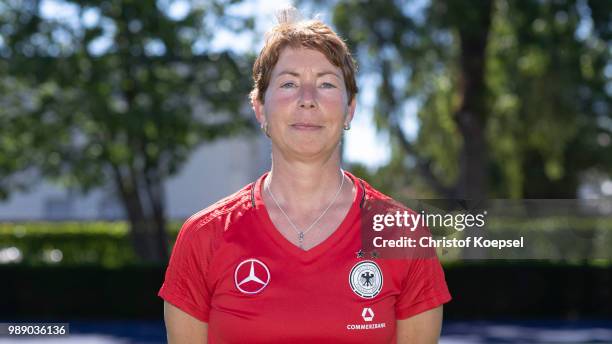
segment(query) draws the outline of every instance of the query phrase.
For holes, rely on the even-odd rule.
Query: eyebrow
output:
[[[324,70],[316,74],[317,77],[319,77],[330,74],[337,77],[337,78],[341,80],[342,79],[340,75],[332,71],[328,70]],[[283,70],[276,75],[277,77],[282,75],[287,74],[295,77],[299,77],[301,75],[300,74],[294,71],[287,70]]]

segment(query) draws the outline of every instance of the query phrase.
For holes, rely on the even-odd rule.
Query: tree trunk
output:
[[[459,90],[461,102],[454,118],[463,139],[463,143],[459,155],[459,177],[455,186],[456,198],[461,199],[476,200],[479,207],[486,207],[488,176],[487,170],[488,166],[487,147],[485,136],[485,131],[487,119],[487,105],[486,100],[487,90],[485,79],[486,50],[490,28],[492,11],[492,1],[481,1],[477,7],[468,2],[457,2],[466,18],[471,20],[461,20],[457,23],[460,43],[460,53]],[[474,247],[468,247],[463,250],[463,259],[485,259],[485,252]],[[486,231],[467,230],[464,234],[469,237],[486,235]]]
[[[161,211],[161,216],[153,211],[145,209],[142,199],[137,177],[133,168],[127,173],[122,173],[121,169],[117,166],[113,166],[113,176],[127,215],[130,226],[129,237],[137,257],[143,262],[150,263],[165,263],[167,260],[167,244],[165,228],[165,219]],[[158,206],[161,206],[161,202],[158,202]]]
[[[154,230],[153,232],[157,246],[157,250],[159,253],[159,258],[163,262],[168,261],[168,239],[166,229],[166,223],[164,200],[163,180],[159,176],[158,171],[151,168],[145,172],[146,177],[145,179],[147,194],[151,208],[154,225]]]
[[[492,6],[491,1],[482,1],[478,6],[465,2],[463,10],[472,14],[472,20],[459,23],[460,55],[460,61],[459,90],[461,98],[460,106],[455,115],[455,120],[464,142],[459,155],[460,172],[456,187],[457,197],[463,199],[483,199],[487,193],[487,147],[485,137],[485,132],[487,111],[486,98],[487,91],[485,81],[486,48],[490,27]]]

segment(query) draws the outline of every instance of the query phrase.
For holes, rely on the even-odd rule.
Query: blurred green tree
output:
[[[377,76],[378,82],[375,116],[378,128],[391,133],[393,162],[381,170],[380,187],[393,193],[398,193],[397,186],[408,182],[419,197],[473,198],[494,197],[575,197],[581,174],[594,170],[610,174],[612,170],[612,110],[612,67],[611,52],[612,1],[580,1],[492,0],[472,2],[459,0],[439,1],[394,1],[340,0],[334,8],[334,22],[353,48],[364,74]],[[418,121],[418,133],[413,136],[407,131],[404,122]],[[406,118],[410,106],[418,108],[417,119]],[[419,182],[412,177],[411,172],[420,175]]]
[[[177,11],[176,1],[153,0],[63,1],[4,0],[0,4],[0,126],[0,179],[0,194],[6,198],[12,190],[28,188],[37,174],[56,179],[68,186],[75,186],[86,192],[96,187],[112,185],[121,201],[130,224],[131,239],[137,255],[145,262],[161,262],[167,259],[166,217],[164,211],[164,180],[178,171],[199,144],[252,127],[246,96],[249,90],[250,57],[213,49],[211,42],[216,30],[222,27],[236,32],[253,28],[252,19],[228,16],[224,11],[232,1],[181,2]],[[56,6],[57,18],[43,14],[43,6]]]

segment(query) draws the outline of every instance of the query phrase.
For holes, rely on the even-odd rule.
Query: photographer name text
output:
[[[486,239],[482,237],[450,238],[442,237],[444,238],[437,239],[430,237],[422,237],[418,239],[407,237],[401,237],[397,239],[385,239],[382,237],[377,237],[373,238],[373,246],[379,248],[464,248],[468,247],[485,248],[495,248],[499,249],[510,248],[524,248],[524,237],[521,237],[517,239]]]

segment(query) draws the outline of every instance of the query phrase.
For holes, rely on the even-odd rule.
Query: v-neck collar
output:
[[[352,204],[344,219],[332,234],[320,243],[307,250],[304,250],[295,245],[282,235],[280,231],[275,226],[270,217],[262,196],[262,190],[265,179],[269,174],[269,171],[263,175],[253,184],[253,188],[251,194],[253,198],[253,204],[256,210],[257,217],[262,222],[262,229],[279,248],[289,254],[301,260],[308,261],[328,252],[331,248],[337,245],[344,240],[350,239],[349,233],[353,223],[357,218],[360,212],[360,206],[363,202],[365,190],[360,180],[345,170],[344,173],[352,181],[356,188],[356,190]]]

